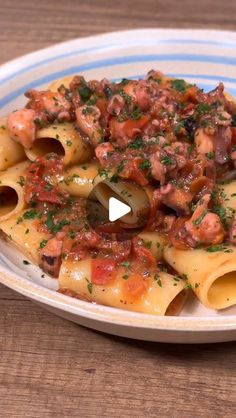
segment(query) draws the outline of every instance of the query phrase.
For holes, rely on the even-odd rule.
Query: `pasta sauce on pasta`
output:
[[[209,93],[183,80],[170,78],[152,69],[144,80],[132,80],[124,79],[118,83],[112,83],[106,79],[86,81],[83,76],[76,76],[45,91],[30,90],[25,94],[28,99],[25,108],[8,115],[6,126],[10,141],[20,147],[20,160],[29,159],[27,165],[14,181],[22,186],[22,201],[21,212],[17,211],[0,227],[9,236],[9,230],[20,231],[11,238],[18,246],[22,246],[23,225],[27,227],[24,233],[31,228],[40,239],[33,258],[46,273],[59,278],[60,291],[68,295],[121,308],[156,314],[176,314],[182,307],[191,286],[204,305],[219,309],[236,303],[236,283],[234,278],[220,278],[234,270],[231,257],[228,270],[211,278],[210,271],[199,273],[199,277],[191,270],[191,266],[179,263],[179,258],[200,252],[201,257],[211,260],[212,255],[224,253],[224,260],[234,254],[236,241],[236,204],[232,201],[236,193],[227,194],[227,185],[236,181],[236,102],[226,94],[222,83]],[[104,189],[98,197],[91,195],[94,184],[101,184],[105,181],[108,192],[118,194],[124,201],[132,199],[132,190],[137,194],[137,187],[144,189],[148,197],[149,217],[144,229],[133,236],[118,240],[119,222],[105,222],[98,230],[92,228],[87,218],[87,201],[92,199],[92,205],[104,206],[103,199]],[[135,229],[145,207],[138,212],[139,201],[137,197],[133,207],[135,220],[131,219],[127,229]],[[230,293],[225,296],[222,282],[226,283]]]

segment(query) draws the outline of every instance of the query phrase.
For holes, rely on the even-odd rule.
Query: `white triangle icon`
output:
[[[109,199],[109,221],[112,222],[113,222],[119,219],[125,215],[131,212],[131,210],[130,206],[129,206],[117,199],[113,197],[112,197],[110,198]]]

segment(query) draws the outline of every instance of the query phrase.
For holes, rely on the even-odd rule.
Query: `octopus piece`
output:
[[[225,233],[222,224],[218,215],[214,213],[208,212],[208,206],[210,199],[210,195],[206,194],[199,202],[192,216],[189,220],[185,222],[185,229],[190,236],[195,241],[196,245],[200,243],[206,245],[213,245],[217,244],[222,243]]]
[[[24,95],[30,99],[26,108],[35,110],[40,121],[47,123],[50,123],[56,120],[63,121],[72,121],[71,106],[71,102],[67,100],[67,98],[63,94],[59,92],[45,91],[30,90]]]
[[[215,161],[221,165],[226,163],[229,159],[229,152],[231,144],[232,134],[231,130],[229,126],[220,126],[214,136],[215,154]]]
[[[108,103],[107,110],[110,114],[114,116],[118,116],[121,113],[125,106],[125,102],[124,98],[117,94],[115,94],[115,95],[111,97]]]
[[[198,153],[203,155],[214,152],[214,140],[213,135],[210,135],[205,132],[204,128],[198,128],[195,132],[194,139],[195,145],[196,143],[196,148]]]
[[[162,197],[162,202],[167,206],[176,211],[177,215],[180,216],[185,216],[190,214],[190,205],[192,201],[193,197],[193,195],[189,192],[182,189],[178,189],[173,185],[169,183],[167,185],[163,186],[160,188],[160,192]]]
[[[190,219],[182,218],[177,218],[173,224],[169,234],[169,238],[173,245],[177,248],[182,249],[195,248],[200,245],[214,245],[222,243],[224,239],[225,232],[218,215],[208,211],[208,205],[210,201],[210,195],[206,194],[198,203],[196,208],[191,218]]]
[[[62,245],[62,241],[57,239],[58,238],[54,237],[50,239],[49,239],[46,244],[44,248],[41,251],[41,256],[40,267],[48,274],[49,274],[54,277],[58,277],[59,272],[61,264]]]
[[[101,114],[100,110],[95,106],[90,106],[84,105],[76,109],[76,116],[77,124],[79,128],[88,138],[90,144],[94,147],[95,147],[100,143],[101,143],[103,138],[101,125],[100,125],[99,121]]]
[[[7,122],[7,126],[10,137],[15,141],[21,144],[24,148],[29,149],[31,148],[35,139],[36,131],[36,126],[35,122],[36,114],[35,110],[31,109],[23,109],[12,113],[8,117]]]
[[[98,145],[95,150],[95,154],[101,165],[101,166],[105,168],[110,166],[112,161],[112,154],[113,154],[115,150],[113,146],[110,142],[105,142],[103,143]]]
[[[167,167],[161,163],[160,158],[160,151],[158,151],[153,154],[152,154],[150,158],[151,168],[151,173],[154,179],[155,179],[160,182],[161,185],[164,185],[165,181],[165,176],[167,172]]]

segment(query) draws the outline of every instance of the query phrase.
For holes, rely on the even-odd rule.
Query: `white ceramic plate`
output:
[[[236,96],[236,33],[229,32],[194,30],[167,30],[150,29],[112,33],[69,41],[19,58],[0,67],[0,117],[25,104],[23,93],[30,88],[44,88],[53,80],[69,75],[82,74],[87,78],[108,78],[114,80],[125,77],[142,77],[150,68],[159,69],[173,76],[196,82],[207,90],[213,88],[219,81],[223,81],[230,92]],[[184,343],[228,341],[236,339],[236,307],[218,312],[206,309],[195,300],[191,301],[179,317],[158,317],[125,311],[88,303],[56,293],[57,283],[55,279],[41,278],[41,271],[35,266],[22,266],[23,256],[4,242],[0,242],[0,282],[41,304],[47,309],[61,316],[85,326],[109,333],[134,338],[155,341]]]

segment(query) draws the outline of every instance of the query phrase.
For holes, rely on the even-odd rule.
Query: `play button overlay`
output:
[[[150,219],[150,201],[148,195],[142,187],[130,182],[119,180],[112,182],[106,179],[102,181],[99,179],[98,183],[94,182],[94,186],[92,191],[88,197],[86,205],[86,216],[89,227],[103,238],[110,241],[123,241],[128,240],[139,234],[147,225]]]
[[[117,198],[112,197],[110,198],[109,199],[109,221],[112,222],[113,222],[121,218],[125,215],[131,212],[131,207],[117,199]]]

